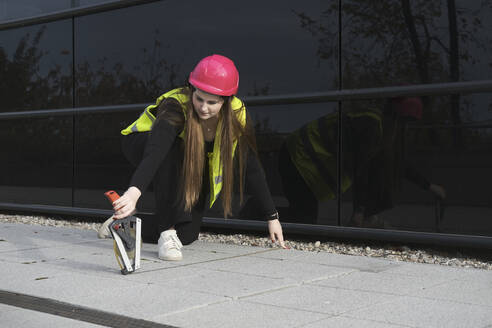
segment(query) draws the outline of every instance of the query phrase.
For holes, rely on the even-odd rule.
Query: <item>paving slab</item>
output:
[[[492,280],[484,284],[484,282],[479,280],[475,281],[452,280],[445,283],[408,294],[411,296],[440,300],[445,300],[458,302],[462,303],[473,304],[491,307],[492,312]]]
[[[65,328],[67,327],[74,328],[85,328],[100,327],[102,326],[80,321],[74,320],[67,318],[58,316],[11,306],[0,304],[0,323],[3,328],[35,327]]]
[[[177,312],[188,312],[194,309],[203,307],[207,308],[216,304],[221,304],[230,300],[224,297],[187,289],[166,287],[162,288],[154,284],[129,284],[124,288],[107,288],[101,289],[79,299],[76,304],[83,306],[126,316],[148,320],[156,316]]]
[[[26,264],[10,263],[1,261],[0,264],[0,274],[2,278],[0,281],[0,289],[12,291],[29,291],[30,285],[35,284],[47,278],[47,277],[52,279],[56,277],[67,275],[67,273],[56,268],[49,266],[34,265]]]
[[[346,328],[403,328],[407,328],[410,326],[406,325],[392,324],[390,323],[379,321],[358,319],[341,316],[336,316],[320,320],[304,325],[295,328],[325,328],[329,327]]]
[[[394,324],[406,325],[412,327],[445,327],[449,328],[454,327],[485,327],[492,324],[492,307],[480,306],[470,304],[440,300],[421,298],[405,296],[381,304],[375,305],[361,310],[357,310],[344,315],[359,319],[378,321]]]
[[[2,228],[0,231],[0,239],[4,240],[8,243],[12,243],[21,246],[31,246],[36,248],[72,244],[94,240],[95,231],[85,230],[72,228],[35,225],[19,224],[7,223],[2,223]]]
[[[296,261],[277,259],[270,259],[255,257],[239,257],[212,262],[197,264],[198,267],[206,268],[212,270],[227,272],[233,272],[247,274],[253,276],[275,278],[279,279],[288,278],[298,282],[302,282],[334,277],[355,271],[356,269],[339,267],[333,267],[315,263],[303,263]],[[289,252],[289,250],[284,251]]]
[[[133,274],[121,275],[114,256],[112,240],[99,240],[95,231],[16,224],[0,224],[0,290],[26,294],[42,299],[57,300],[78,307],[108,312],[117,315],[180,327],[381,327],[385,328],[406,327],[492,327],[492,271],[400,262],[369,257],[232,245],[199,241],[184,247],[182,261],[161,261],[157,256],[157,246],[153,244],[142,244],[142,268]],[[46,313],[0,304],[0,327],[91,327],[95,325]]]
[[[378,273],[357,271],[347,273],[347,274],[320,280],[312,282],[313,285],[327,286],[360,291],[385,293],[395,295],[407,295],[412,292],[416,292],[428,288],[445,283],[453,279],[452,277],[440,276],[436,277],[423,274],[420,276],[412,276],[382,272]]]
[[[271,277],[264,275],[253,275],[245,273],[230,272],[226,272],[211,270],[200,268],[193,268],[194,275],[189,275],[182,279],[171,278],[171,280],[167,279],[169,274],[174,275],[174,270],[169,270],[165,276],[154,275],[152,279],[164,289],[170,287],[175,287],[181,289],[186,289],[198,291],[205,293],[227,297],[235,299],[236,298],[253,295],[292,286],[298,284],[294,280],[285,278]],[[189,267],[184,270],[189,272]]]
[[[386,302],[397,298],[398,296],[389,295],[385,293],[365,292],[344,289],[310,285],[302,285],[283,289],[249,297],[240,298],[243,301],[276,306],[280,307],[317,312],[332,315],[339,315],[351,311],[364,308],[373,305]]]
[[[154,317],[152,320],[157,322],[185,328],[186,327],[214,328],[221,327],[249,328],[254,327],[260,328],[264,327],[269,328],[295,327],[316,320],[318,320],[329,317],[323,314],[284,308],[267,305],[250,303],[239,301],[229,301],[229,302],[212,305],[205,308],[204,307],[190,310],[186,312],[172,314]]]

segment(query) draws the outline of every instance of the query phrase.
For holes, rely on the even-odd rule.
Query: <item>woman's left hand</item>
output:
[[[269,220],[268,223],[268,227],[271,241],[274,243],[278,241],[281,247],[285,249],[289,249],[288,248],[285,244],[283,237],[282,227],[278,219],[273,219],[275,220]]]

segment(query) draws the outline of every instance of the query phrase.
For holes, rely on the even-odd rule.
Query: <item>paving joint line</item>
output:
[[[219,304],[228,303],[226,302],[230,302],[234,301],[230,299],[228,300],[220,301],[204,304],[197,305],[184,309],[162,314],[153,317],[156,318],[165,317],[178,314],[184,313],[190,311],[215,305]]]
[[[242,300],[248,298],[265,294],[278,291],[284,290],[292,288],[298,287],[301,285],[299,284],[290,284],[292,285],[288,285],[275,288],[267,290],[260,291],[249,294],[246,295],[233,297],[234,300]]]
[[[303,280],[302,283],[303,284],[309,285],[314,283],[317,282],[330,279],[346,276],[347,276],[360,271],[355,269],[351,271],[338,273],[339,274],[334,274],[326,276],[313,279],[309,280]]]
[[[278,305],[268,303],[264,303],[256,301],[244,301],[248,303],[263,305],[264,306],[269,306],[284,309],[293,310],[298,311],[311,313],[316,314],[326,315],[332,317],[336,315],[334,315],[329,313],[311,310],[301,309],[295,307]]]
[[[265,294],[282,290],[290,289],[291,288],[300,287],[304,285],[313,287],[318,285],[311,285],[310,282],[314,281],[318,281],[328,279],[331,277],[335,277],[340,276],[345,274],[345,273],[341,274],[337,274],[333,276],[323,277],[325,278],[319,278],[311,280],[300,281],[300,282],[271,289],[253,293],[247,295],[236,297],[236,299],[245,299],[247,298]],[[323,286],[321,287],[325,287],[327,286]]]
[[[340,317],[344,317],[346,318],[372,322],[379,323],[394,325],[402,327],[413,328],[421,328],[421,326],[416,326],[403,324],[389,321],[385,321],[370,319],[363,319],[355,317],[349,315],[345,315],[345,313],[338,316]]]
[[[234,255],[222,258],[202,261],[178,265],[168,267],[164,268],[159,268],[147,270],[143,271],[144,270],[135,271],[132,275],[142,274],[159,271],[184,267],[190,266],[207,263],[216,262],[232,259],[234,258],[245,257],[249,256],[253,254],[263,253],[273,251],[276,249],[265,249],[267,250],[263,250],[251,253],[242,254],[238,255]]]

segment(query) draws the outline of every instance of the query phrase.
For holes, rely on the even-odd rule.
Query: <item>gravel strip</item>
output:
[[[292,249],[316,252],[326,252],[330,253],[383,258],[399,261],[436,264],[450,266],[492,270],[492,261],[485,261],[475,257],[462,254],[455,251],[447,252],[431,249],[420,249],[403,246],[387,245],[387,246],[361,245],[337,242],[311,242],[292,240],[287,240],[286,245]],[[0,223],[20,223],[34,225],[40,225],[58,227],[65,227],[97,231],[102,223],[88,222],[69,221],[41,216],[33,216],[0,214]],[[209,242],[215,242],[238,245],[249,246],[257,246],[267,248],[278,247],[270,242],[269,238],[252,235],[242,234],[220,234],[208,232],[201,232],[198,240]]]

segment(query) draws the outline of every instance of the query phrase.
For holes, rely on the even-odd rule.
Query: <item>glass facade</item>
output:
[[[63,20],[47,24],[38,25],[15,29],[0,31],[0,67],[2,79],[0,91],[0,95],[3,100],[0,105],[0,112],[5,112],[29,110],[54,109],[72,107],[73,95],[72,63],[73,59],[72,46],[72,25],[71,20]]]
[[[22,203],[72,206],[73,160],[73,121],[71,116],[51,116],[39,118],[23,118],[7,120],[0,120],[0,172],[0,197],[3,202],[18,202]],[[0,113],[46,109],[55,109],[72,107],[73,96],[72,59],[72,24],[69,19],[46,24],[10,30],[0,31],[0,67],[2,79]]]
[[[342,142],[343,163],[355,162],[357,167],[346,165],[342,166],[343,176],[355,177],[352,185],[342,197],[342,223],[355,226],[436,232],[492,235],[492,227],[486,218],[491,216],[492,204],[485,191],[492,179],[490,138],[490,106],[492,98],[490,94],[465,96],[413,97],[361,102],[344,102],[342,108],[345,115],[341,127],[347,131]],[[375,5],[358,1],[342,1],[342,86],[347,89],[378,86],[392,86],[488,79],[492,72],[490,58],[492,48],[488,31],[491,26],[486,18],[492,10],[489,2],[439,1],[386,1]],[[365,124],[369,124],[368,114],[372,111],[382,119],[381,140],[364,154],[350,152],[354,140],[349,130],[360,129],[363,119],[352,119],[351,114],[366,115]],[[357,154],[363,157],[355,161]]]
[[[238,97],[320,91],[337,89],[338,66],[337,51],[323,62],[318,61],[317,44],[311,33],[302,28],[302,16],[307,15],[319,18],[324,7],[328,8],[330,2],[316,1],[308,5],[290,1],[270,5],[257,1],[244,7],[238,17],[237,8],[227,1],[216,0],[208,3],[197,2],[190,4],[177,1],[159,2],[81,17],[75,19],[76,87],[76,106],[93,106],[151,102],[166,91],[185,84],[190,71],[202,57],[215,53],[223,54],[233,59],[241,75]],[[114,185],[124,188],[133,169],[121,155],[118,142],[119,132],[137,118],[137,115],[107,115],[76,118],[76,162],[75,181],[106,181],[94,178],[98,174],[89,174],[91,165],[97,172],[107,176],[111,169],[108,164],[124,167],[125,178],[114,181]],[[337,106],[321,105],[247,107],[255,121],[260,155],[266,170],[273,173],[267,175],[275,196],[280,201],[279,206],[285,203],[277,167],[278,155],[286,135],[298,128],[305,122],[335,110]],[[78,206],[99,207],[105,200],[99,196],[112,184],[90,184],[84,187],[76,182],[74,203]],[[242,211],[238,208],[237,215],[253,214],[254,203],[250,202]],[[144,202],[152,209],[153,197],[150,192],[144,196]],[[222,210],[213,208],[208,215],[218,215]],[[255,24],[249,24],[251,17],[255,17]],[[108,158],[119,159],[111,164]],[[302,117],[298,117],[298,111],[304,111]],[[331,18],[336,21],[337,17],[334,13]],[[128,24],[136,20],[140,24]],[[94,133],[95,124],[100,127]],[[200,21],[204,15],[209,18]],[[336,207],[332,215],[336,217]],[[290,82],[295,76],[295,83]]]
[[[77,102],[78,106],[148,102],[158,97],[162,92],[182,85],[187,81],[189,72],[200,59],[217,52],[233,59],[241,75],[238,96],[268,95],[320,91],[338,89],[338,69],[337,50],[323,61],[318,60],[317,40],[303,28],[302,16],[309,15],[319,19],[325,7],[337,1],[314,1],[304,5],[295,0],[272,4],[254,0],[242,8],[240,16],[235,4],[222,0],[187,3],[177,1],[159,2],[81,17],[75,20],[75,42],[77,77]],[[333,46],[337,47],[337,38],[334,32]],[[338,21],[334,12],[329,19]],[[253,16],[256,24],[250,24]]]
[[[61,108],[152,103],[162,93],[186,83],[189,72],[202,57],[215,53],[233,58],[241,75],[238,97],[272,96],[353,89],[416,85],[490,79],[492,68],[491,16],[492,1],[354,1],[350,0],[261,2],[254,0],[240,6],[229,1],[213,0],[206,2],[160,1],[37,25],[0,31],[0,69],[6,78],[2,81],[0,113]],[[307,224],[492,236],[492,202],[486,188],[492,184],[492,96],[489,92],[466,95],[414,96],[396,98],[303,104],[247,106],[255,125],[259,157],[282,221]],[[109,209],[102,192],[111,189],[125,191],[134,169],[121,154],[119,132],[135,120],[141,113],[123,111],[23,119],[0,119],[1,132],[1,166],[6,175],[0,178],[0,197],[4,202],[33,203]],[[42,13],[105,2],[80,0],[43,4],[26,1],[7,1],[2,20],[23,5]],[[259,219],[253,195],[247,195],[245,206],[234,206],[234,218]],[[139,204],[139,210],[152,212],[155,205],[151,187]],[[218,205],[207,212],[207,216],[220,217],[222,212]]]

